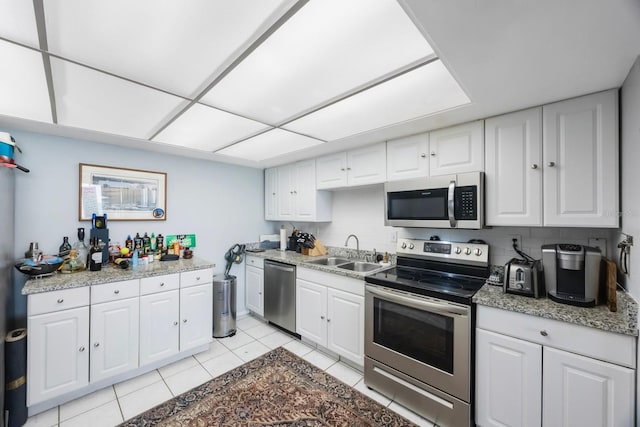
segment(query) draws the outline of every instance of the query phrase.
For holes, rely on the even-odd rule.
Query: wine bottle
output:
[[[102,266],[102,251],[99,245],[98,239],[94,238],[91,243],[91,247],[89,253],[89,267],[90,271],[100,271]]]

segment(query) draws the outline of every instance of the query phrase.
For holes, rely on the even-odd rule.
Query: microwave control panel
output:
[[[477,186],[464,186],[462,187],[456,187],[454,193],[454,215],[457,220],[476,220],[478,216],[477,207]]]

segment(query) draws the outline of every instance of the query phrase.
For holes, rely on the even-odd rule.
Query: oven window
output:
[[[396,192],[391,192],[387,193],[388,220],[443,220],[448,218],[447,209],[447,205],[448,193],[447,189],[433,189],[431,190],[423,190]]]
[[[374,297],[374,316],[373,341],[380,345],[446,372],[453,374],[453,349],[454,329],[453,318],[416,309]]]

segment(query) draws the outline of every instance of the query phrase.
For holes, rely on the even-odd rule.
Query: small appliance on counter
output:
[[[504,293],[509,293],[537,298],[545,296],[545,285],[541,262],[533,258],[519,249],[515,239],[513,242],[513,248],[523,259],[513,258],[505,265],[504,272],[503,287]]]
[[[598,248],[572,244],[552,244],[542,246],[544,270],[544,274],[549,298],[556,302],[577,306],[592,307],[600,303],[599,294],[600,267],[602,256]]]

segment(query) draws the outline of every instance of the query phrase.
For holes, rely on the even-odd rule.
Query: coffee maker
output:
[[[548,297],[555,302],[584,307],[592,307],[599,303],[599,287],[601,256],[600,250],[596,248],[573,244],[553,244],[542,246],[544,275]]]

